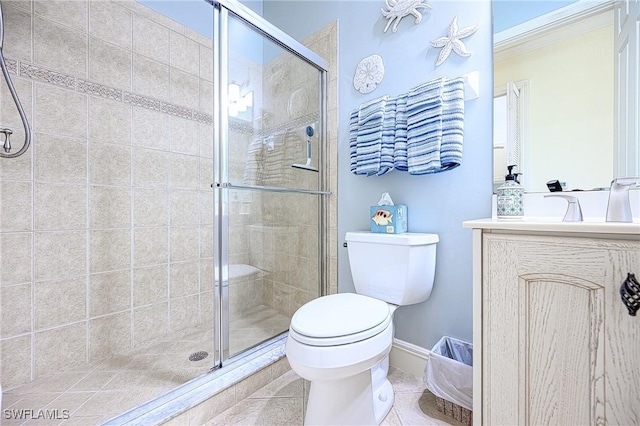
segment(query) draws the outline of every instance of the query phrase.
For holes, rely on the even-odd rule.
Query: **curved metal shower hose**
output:
[[[28,148],[31,142],[31,131],[23,108],[20,102],[7,68],[3,52],[4,30],[4,23],[2,11],[2,5],[0,1],[0,66],[6,82],[19,113],[25,130],[25,140],[21,149],[17,153],[10,154],[11,147],[9,137],[13,132],[9,129],[0,129],[0,133],[4,133],[5,137],[2,149],[0,151],[0,157],[5,158],[14,158],[23,154]]]

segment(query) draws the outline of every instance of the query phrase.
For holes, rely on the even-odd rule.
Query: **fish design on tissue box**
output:
[[[372,218],[373,222],[380,226],[385,226],[392,222],[393,214],[387,210],[382,209],[378,209],[375,213]]]

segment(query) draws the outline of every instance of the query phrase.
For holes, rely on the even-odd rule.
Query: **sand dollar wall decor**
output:
[[[384,76],[384,66],[382,57],[374,54],[361,60],[359,64],[357,65],[353,81],[355,89],[364,94],[369,93],[376,89],[377,85],[380,84]]]

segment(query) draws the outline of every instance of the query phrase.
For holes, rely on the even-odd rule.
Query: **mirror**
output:
[[[503,183],[507,165],[517,163],[521,181],[527,192],[548,192],[547,181],[558,180],[565,190],[608,188],[614,173],[614,32],[613,1],[542,2],[509,2],[494,0],[494,28],[499,31],[494,36],[494,190]],[[539,9],[530,11],[537,17],[528,20],[505,8],[517,8],[522,13],[526,6]],[[503,21],[505,17],[520,19],[521,23],[511,26]],[[557,10],[547,10],[559,6]]]

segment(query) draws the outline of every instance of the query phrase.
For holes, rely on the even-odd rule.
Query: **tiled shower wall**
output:
[[[6,26],[5,52],[19,94],[33,131],[33,146],[22,158],[1,161],[1,317],[2,385],[8,388],[57,371],[102,358],[120,350],[136,346],[168,332],[204,322],[212,323],[213,296],[212,191],[212,41],[133,2],[77,1],[3,1]],[[16,129],[22,128],[5,85],[2,88],[2,124]],[[22,134],[14,134],[13,146],[21,144]]]
[[[116,351],[139,345],[169,331],[211,321],[213,301],[212,180],[212,41],[132,1],[2,1],[5,18],[5,54],[33,132],[33,146],[20,158],[0,161],[0,349],[2,370],[0,380],[6,389],[32,379],[104,357]],[[330,211],[335,213],[336,149],[336,73],[332,73],[330,97]],[[0,93],[0,122],[14,130],[13,145],[17,148],[22,142],[21,124],[5,85]],[[336,217],[332,212],[328,216],[330,251],[330,292],[336,292]],[[325,37],[317,41],[319,53],[337,57],[337,53],[324,46]],[[335,43],[337,26],[323,34]],[[229,253],[240,261],[241,253]],[[283,288],[291,291],[291,279]],[[338,64],[328,56],[334,70]]]

